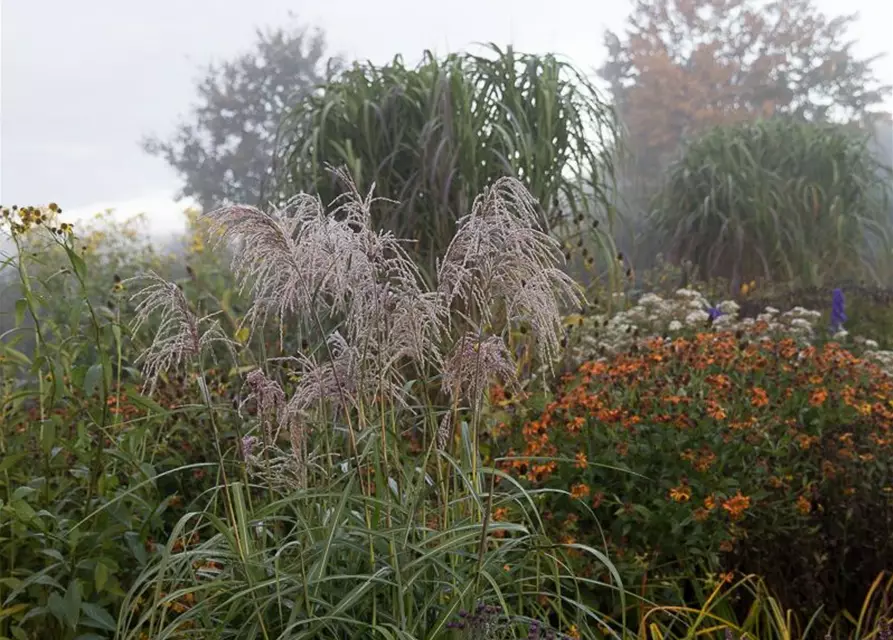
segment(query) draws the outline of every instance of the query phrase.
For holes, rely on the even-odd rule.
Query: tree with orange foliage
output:
[[[608,60],[599,73],[609,83],[618,113],[628,132],[628,145],[634,160],[634,173],[650,182],[658,176],[684,140],[712,126],[783,114],[814,121],[864,122],[891,87],[880,85],[871,68],[877,57],[858,59],[846,34],[857,15],[830,18],[820,13],[811,0],[636,0],[624,37],[607,31]]]

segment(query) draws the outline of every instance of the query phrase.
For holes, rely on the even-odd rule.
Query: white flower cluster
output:
[[[822,316],[820,312],[798,306],[783,313],[778,309],[769,306],[755,318],[738,318],[739,305],[730,299],[720,302],[713,308],[722,313],[709,323],[711,305],[701,292],[690,289],[678,289],[672,298],[664,298],[653,293],[647,293],[641,296],[633,307],[610,315],[598,315],[585,321],[581,328],[583,335],[572,347],[571,357],[590,358],[594,352],[606,357],[625,351],[640,339],[664,336],[671,338],[686,329],[696,331],[744,331],[751,340],[776,340],[788,337],[805,346],[813,341]],[[846,346],[855,354],[876,363],[886,372],[893,376],[893,351],[879,350],[877,341],[860,337],[850,338],[847,330],[841,330],[831,337]],[[756,332],[757,327],[765,330]]]
[[[595,316],[590,322],[591,326],[584,325],[584,334],[578,344],[580,355],[594,351],[606,355],[623,351],[642,338],[661,336],[672,336],[686,329],[700,331],[733,331],[744,330],[754,339],[776,339],[784,337],[792,337],[805,344],[814,338],[817,324],[822,316],[819,312],[798,307],[782,313],[777,309],[768,306],[757,318],[738,319],[739,304],[732,300],[723,300],[713,307],[701,292],[691,289],[676,290],[674,297],[667,298],[651,293],[643,294],[633,306],[610,316],[602,315]],[[766,330],[755,335],[753,330],[764,323]],[[711,309],[719,311],[721,315],[714,314],[714,321],[710,323]]]

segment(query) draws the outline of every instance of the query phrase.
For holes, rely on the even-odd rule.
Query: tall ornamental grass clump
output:
[[[551,55],[526,55],[491,45],[487,55],[455,54],[439,59],[429,52],[416,67],[407,66],[399,56],[388,65],[355,64],[315,95],[295,105],[280,131],[283,162],[276,172],[285,195],[307,190],[329,203],[346,189],[326,166],[347,166],[361,191],[374,187],[383,200],[372,207],[375,223],[412,242],[407,246],[427,275],[433,275],[435,260],[443,255],[457,224],[484,187],[505,174],[520,179],[542,205],[547,231],[580,215],[590,219],[612,215],[611,192],[614,181],[614,163],[610,152],[618,133],[612,110],[581,71]],[[598,244],[606,257],[612,255],[610,234],[597,233]],[[397,201],[397,205],[385,204],[384,198]]]
[[[539,227],[537,202],[516,179],[501,178],[476,198],[444,254],[435,288],[426,288],[417,267],[396,235],[371,227],[375,198],[361,195],[346,172],[337,175],[349,188],[326,213],[318,197],[302,194],[272,212],[236,205],[210,213],[211,235],[232,247],[234,273],[253,301],[244,324],[255,333],[273,323],[284,343],[289,336],[303,345],[298,352],[244,367],[244,387],[235,409],[213,403],[204,372],[212,344],[239,351],[213,316],[200,317],[179,287],[152,275],[137,296],[137,323],[160,316],[157,335],[141,357],[147,390],[168,373],[188,368],[197,379],[218,449],[219,481],[179,522],[165,549],[132,590],[118,620],[118,637],[310,638],[593,637],[619,624],[602,618],[581,595],[585,586],[623,596],[618,573],[598,548],[549,539],[532,494],[481,454],[484,390],[495,380],[512,385],[516,366],[503,334],[490,330],[499,318],[508,328],[528,321],[542,362],[551,362],[560,344],[561,308],[581,302],[577,286],[558,268],[556,244]],[[568,554],[583,554],[607,569],[609,578],[601,583],[574,574]],[[511,520],[493,517],[508,510],[518,516]]]
[[[653,232],[671,244],[676,258],[692,260],[702,278],[722,277],[731,280],[734,286],[758,278],[809,286],[840,278],[869,279],[881,283],[891,276],[891,234],[889,212],[891,169],[882,166],[869,149],[867,138],[839,125],[809,123],[779,118],[714,129],[689,144],[669,172],[662,190],[654,200]]]

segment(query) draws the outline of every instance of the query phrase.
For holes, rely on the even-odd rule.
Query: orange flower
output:
[[[721,543],[719,548],[721,552],[725,552],[726,553],[731,552],[734,548],[734,542],[731,540],[725,540],[721,542]]]
[[[704,508],[709,511],[712,511],[716,506],[716,502],[715,498],[711,495],[712,496],[707,496],[704,500]]]
[[[812,503],[804,496],[802,495],[797,498],[796,504],[796,508],[799,513],[803,515],[806,515],[810,513],[812,509]]]
[[[575,457],[575,467],[579,469],[584,469],[588,466],[588,462],[586,454],[582,452],[578,452]]]
[[[688,502],[691,498],[692,492],[690,487],[684,484],[671,488],[669,491],[669,497],[676,502]]]
[[[571,625],[566,635],[571,638],[575,640],[580,640],[581,636],[579,631],[576,625]]]
[[[572,497],[576,499],[582,499],[588,497],[590,493],[590,487],[584,483],[577,483],[572,486],[570,492]]]
[[[728,499],[722,503],[722,508],[728,512],[733,521],[741,519],[745,511],[750,507],[751,501],[750,497],[742,495],[739,489],[736,495]]]
[[[827,389],[821,388],[812,392],[811,396],[810,394],[809,404],[813,406],[819,406],[823,404],[826,400],[828,396]]]
[[[802,450],[807,450],[813,445],[819,442],[819,438],[816,436],[811,436],[804,434],[799,434],[796,438],[797,443]]]
[[[598,492],[593,496],[592,507],[597,510],[601,505],[603,501],[604,497],[604,492]]]
[[[721,420],[725,419],[727,415],[724,409],[716,402],[712,400],[707,400],[707,414],[715,420]]]
[[[701,508],[697,508],[693,514],[694,519],[698,522],[703,522],[709,518],[710,513],[707,509]]]
[[[751,398],[751,404],[756,408],[763,407],[769,404],[768,396],[765,390],[759,387],[755,387],[752,391]]]

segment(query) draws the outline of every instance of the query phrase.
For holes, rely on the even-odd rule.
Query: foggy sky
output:
[[[603,59],[602,35],[604,28],[621,29],[631,4],[626,0],[452,0],[443,3],[418,0],[329,0],[322,2],[275,0],[80,0],[0,0],[0,203],[44,203],[53,199],[70,210],[128,203],[162,210],[179,186],[177,177],[161,159],[144,154],[138,142],[145,133],[169,134],[195,99],[194,86],[203,65],[235,56],[254,45],[256,27],[288,24],[290,10],[299,24],[324,29],[331,54],[383,63],[399,52],[414,64],[426,48],[442,53],[464,49],[476,42],[512,43],[523,52],[564,54],[584,70],[594,69]],[[876,67],[885,82],[893,83],[893,2],[889,0],[818,0],[818,4],[828,15],[859,11],[861,18],[851,35],[859,40],[858,55],[888,54]]]

